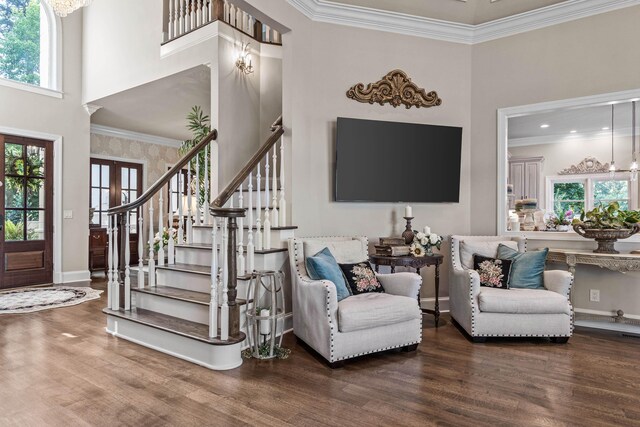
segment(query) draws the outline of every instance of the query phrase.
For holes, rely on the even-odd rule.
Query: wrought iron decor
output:
[[[609,163],[603,164],[594,157],[587,157],[576,165],[574,165],[559,172],[560,175],[574,175],[578,174],[601,173],[609,173]]]
[[[366,87],[363,83],[358,83],[349,89],[346,94],[348,98],[353,99],[359,102],[372,104],[376,103],[383,105],[387,103],[391,104],[395,108],[402,104],[408,109],[414,106],[418,108],[423,107],[427,108],[441,105],[442,101],[435,91],[426,92],[425,89],[419,87],[401,70],[397,69],[390,72],[377,82],[368,84]]]

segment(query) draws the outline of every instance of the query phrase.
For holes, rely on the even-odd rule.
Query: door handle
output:
[[[0,215],[0,231],[2,231],[4,226],[4,216],[2,215]]]

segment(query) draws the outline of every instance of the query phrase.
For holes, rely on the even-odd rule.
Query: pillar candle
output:
[[[412,207],[410,206],[406,206],[405,209],[405,217],[412,217]]]
[[[425,226],[424,229],[424,235],[425,233],[428,237],[431,233],[431,231],[429,226]]]
[[[271,328],[271,324],[270,320],[260,320],[260,334],[264,335],[268,335],[271,331],[270,326]],[[260,312],[260,317],[270,316],[270,311],[267,309],[261,309]]]

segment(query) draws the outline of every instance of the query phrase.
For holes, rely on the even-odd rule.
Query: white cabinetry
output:
[[[544,201],[543,192],[543,177],[542,170],[544,159],[543,157],[530,157],[526,158],[509,158],[509,169],[508,184],[513,185],[513,197],[509,197],[509,209],[514,209],[515,200],[527,198],[533,198],[538,199],[539,207],[543,208]]]

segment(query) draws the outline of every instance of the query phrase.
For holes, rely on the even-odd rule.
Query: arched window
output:
[[[3,79],[56,90],[60,90],[59,55],[59,20],[47,4],[38,0],[0,0],[0,78]]]

